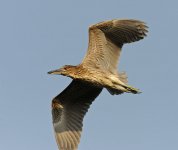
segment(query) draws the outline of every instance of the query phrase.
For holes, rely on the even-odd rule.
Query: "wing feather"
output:
[[[123,44],[138,41],[142,39],[146,36],[147,31],[147,27],[144,22],[136,20],[110,20],[112,21],[107,21],[103,22],[93,25],[89,28],[89,44],[87,53],[82,63],[85,67],[97,68],[101,69],[106,70],[114,74],[118,74],[117,68],[118,62]]]
[[[100,93],[102,90],[102,88],[96,87],[87,83],[80,81],[73,80],[69,86],[61,93],[53,99],[52,104],[52,109],[53,123],[56,140],[60,149],[61,150],[76,150],[80,141],[83,123],[83,119],[91,104],[94,100]]]

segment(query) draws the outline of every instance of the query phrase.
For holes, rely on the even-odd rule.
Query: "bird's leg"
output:
[[[134,94],[138,94],[142,92],[138,89],[128,85],[127,85],[123,87],[128,90],[130,92]]]
[[[112,82],[112,86],[114,89],[118,89],[120,91],[131,93],[135,94],[142,93],[138,90],[140,89],[137,89],[124,83],[115,76],[114,75],[110,75],[110,81]]]

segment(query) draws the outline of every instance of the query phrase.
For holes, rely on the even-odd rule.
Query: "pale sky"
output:
[[[1,71],[0,80],[0,150],[57,150],[57,145],[54,138],[51,120],[51,99],[64,89],[72,80],[66,77],[48,75],[47,72],[53,69],[57,69],[65,64],[70,64],[75,65],[80,63],[86,52],[88,43],[88,26],[105,20],[125,18],[142,20],[146,22],[149,27],[149,31],[148,36],[143,40],[135,43],[124,45],[118,70],[127,72],[130,85],[138,88],[144,93],[137,95],[129,94],[125,94],[117,96],[112,96],[105,89],[92,105],[84,120],[84,127],[79,150],[178,150],[178,144],[178,72],[178,51],[177,47],[178,41],[178,1],[174,0],[133,0],[92,0],[88,1],[80,0],[71,1],[51,0],[0,0],[0,67]]]

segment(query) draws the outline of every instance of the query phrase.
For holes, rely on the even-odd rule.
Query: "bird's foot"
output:
[[[126,88],[129,93],[130,93],[130,92],[134,94],[138,94],[142,93],[140,90],[131,86],[127,85],[126,87],[125,85],[125,90]]]

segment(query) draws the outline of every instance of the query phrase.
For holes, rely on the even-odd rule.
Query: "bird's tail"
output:
[[[128,82],[128,78],[126,72],[122,72],[118,74],[119,77],[119,81],[120,79],[123,83],[127,84]]]

